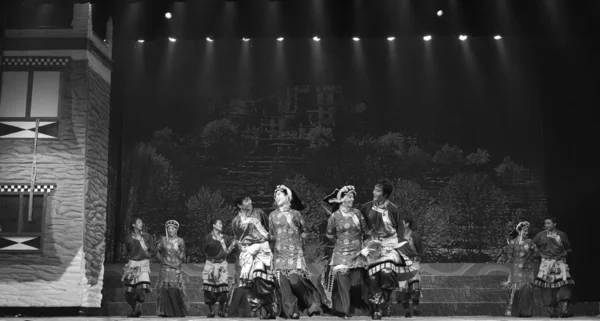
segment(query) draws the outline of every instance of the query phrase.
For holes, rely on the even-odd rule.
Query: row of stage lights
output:
[[[466,41],[469,37],[466,35],[459,35],[459,41]],[[433,36],[429,35],[425,35],[423,38],[424,41],[431,41]],[[170,19],[172,18],[172,13],[168,12],[165,14],[165,18]],[[440,18],[443,14],[443,10],[438,10],[436,14]],[[177,42],[177,38],[169,37],[169,42]],[[493,37],[496,40],[501,40],[502,38],[499,34]],[[322,39],[316,36],[311,39],[317,42]],[[389,41],[394,41],[395,37],[391,36],[386,39]],[[357,42],[361,39],[357,37],[352,37],[353,41]],[[206,41],[211,42],[215,40],[207,36]],[[250,38],[242,38],[242,41],[247,42],[251,40]],[[275,40],[281,42],[285,39],[282,37],[280,37]],[[144,43],[146,40],[140,39],[137,41],[140,43]]]
[[[460,41],[465,41],[469,38],[468,37],[467,35],[459,35],[459,37],[458,37]],[[434,38],[430,35],[427,35],[423,37],[424,42],[425,41],[430,41]],[[496,34],[493,38],[496,40],[501,40],[503,36],[497,35]],[[322,39],[316,36],[312,38],[313,41],[318,42]],[[170,42],[175,42],[178,40],[174,37],[170,37],[168,38]],[[213,42],[214,40],[213,38],[207,37],[206,40],[208,42]],[[356,42],[360,41],[360,38],[356,37],[353,37],[352,40]],[[395,37],[388,37],[387,40],[391,42],[395,40]],[[280,37],[276,39],[276,40],[280,42],[284,41],[284,37]],[[242,41],[247,42],[251,40],[250,38],[242,38]],[[138,43],[144,43],[145,41],[144,39],[140,39],[139,38]]]

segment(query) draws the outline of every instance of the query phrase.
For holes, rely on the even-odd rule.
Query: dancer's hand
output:
[[[361,256],[362,255],[366,257],[368,256],[371,250],[368,248],[363,248],[365,249],[361,250],[360,254],[361,252]]]

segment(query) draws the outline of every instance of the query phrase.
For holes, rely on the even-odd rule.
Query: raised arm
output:
[[[326,236],[329,240],[334,241],[335,241],[336,237],[336,230],[334,214],[331,214],[328,220],[326,232]]]

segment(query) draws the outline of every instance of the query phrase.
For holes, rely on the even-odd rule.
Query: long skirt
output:
[[[368,296],[368,289],[365,269],[361,268],[355,268],[351,269],[334,269],[332,272],[333,279],[331,301],[332,301],[331,314],[341,317],[348,317],[354,314],[355,310],[358,309],[367,311],[369,310],[369,306],[367,302]]]
[[[157,299],[157,316],[174,317],[185,317],[187,314],[185,286],[182,274],[180,269],[163,264],[161,267],[157,289],[158,294]]]
[[[294,271],[288,272],[277,271],[276,273],[278,284],[279,295],[281,299],[280,302],[280,315],[285,318],[289,318],[294,314],[300,314],[301,311],[305,311],[310,316],[322,313],[320,293],[306,274]]]
[[[527,284],[518,289],[511,289],[509,292],[509,303],[507,311],[507,315],[515,317],[529,317],[533,316],[534,306],[534,296],[533,289],[531,284]]]

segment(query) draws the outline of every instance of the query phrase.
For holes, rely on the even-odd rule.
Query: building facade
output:
[[[0,113],[0,307],[101,307],[104,268],[108,179],[110,91],[112,62],[111,27],[103,40],[94,33],[92,27],[93,6],[88,3],[76,3],[72,1],[36,2],[32,5],[26,4],[6,10],[1,48]]]

